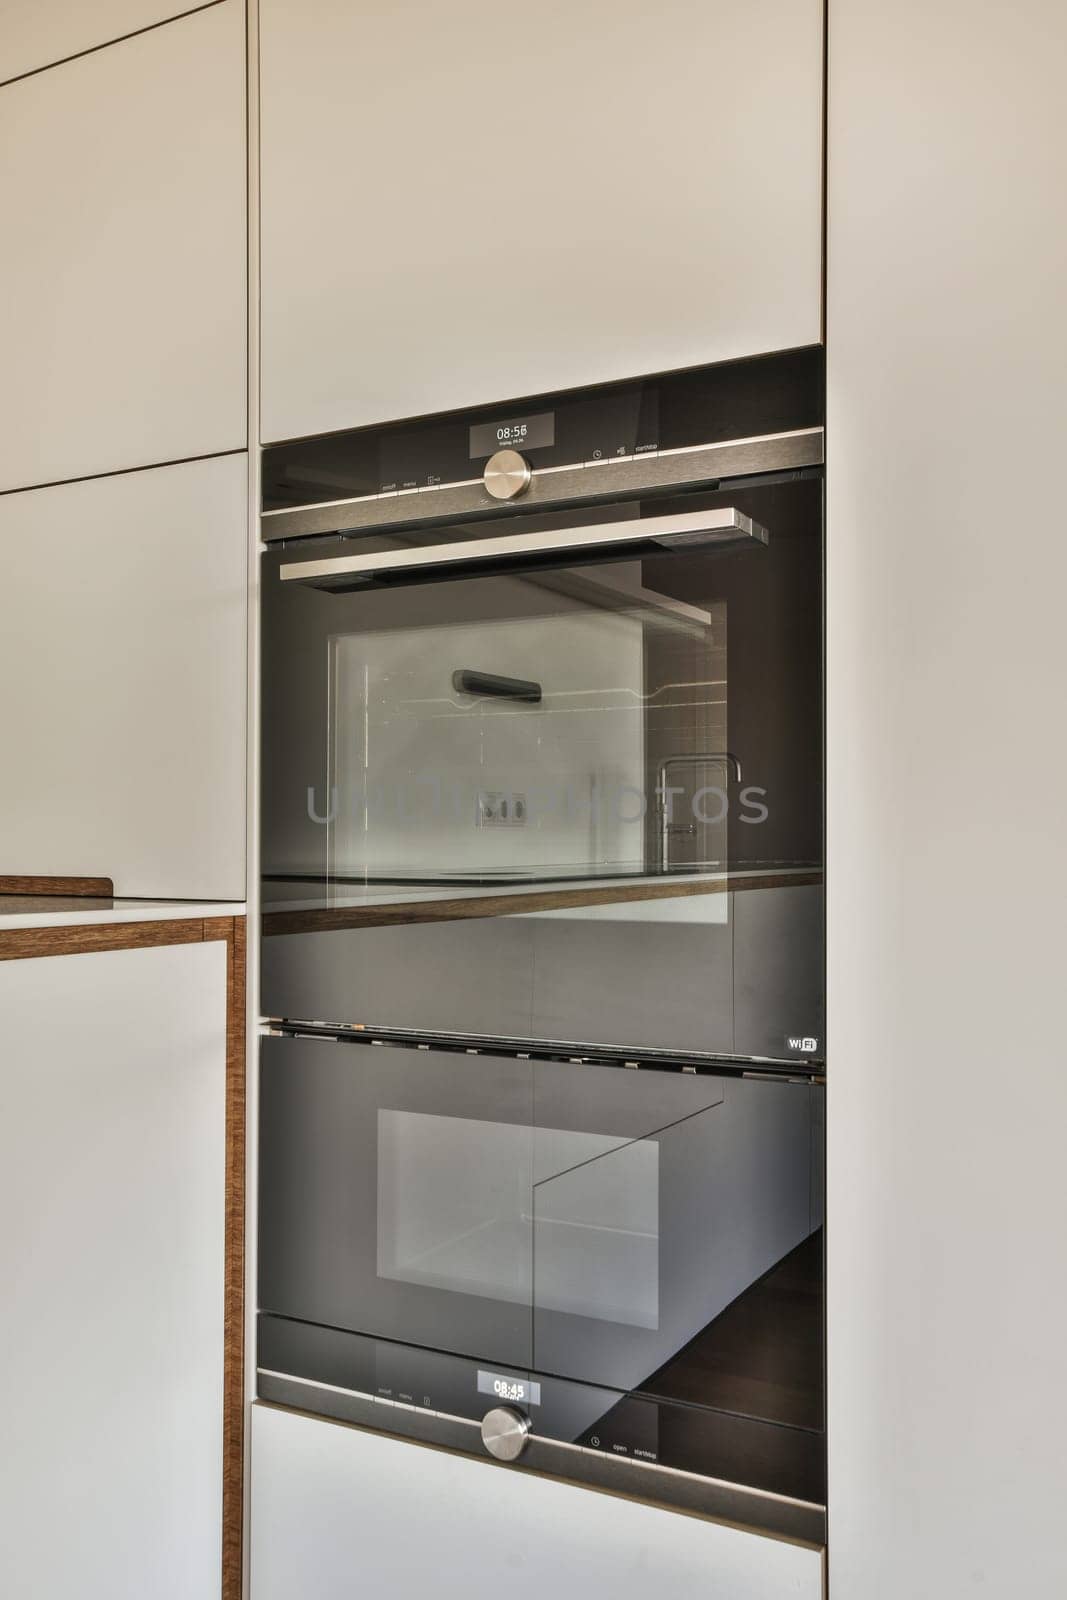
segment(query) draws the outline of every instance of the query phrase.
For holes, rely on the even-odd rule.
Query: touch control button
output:
[[[485,466],[483,477],[485,488],[491,496],[499,500],[509,500],[522,494],[529,486],[532,474],[529,462],[519,452],[509,449],[503,449],[492,455]]]
[[[482,1420],[481,1429],[482,1440],[488,1452],[497,1459],[506,1462],[512,1462],[518,1459],[526,1448],[531,1430],[529,1419],[516,1409],[509,1407],[498,1407],[489,1411]]]

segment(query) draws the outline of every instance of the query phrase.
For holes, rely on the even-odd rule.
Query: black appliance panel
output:
[[[786,1061],[820,1059],[823,1033],[821,618],[821,481],[801,476],[784,482],[670,499],[667,514],[716,512],[728,504],[768,529],[768,543],[642,552],[629,560],[566,559],[533,573],[496,566],[491,574],[364,592],[326,590],[280,579],[286,551],[264,556],[262,997],[267,1016],[398,1029]]]
[[[627,1394],[654,1383],[658,1396],[691,1398],[701,1349],[690,1348],[733,1302],[808,1240],[821,1224],[822,1173],[817,1150],[823,1091],[816,1085],[396,1046],[359,1039],[281,1036],[264,1039],[261,1056],[259,1307],[272,1315],[474,1359],[484,1368],[538,1372]]]
[[[274,1026],[262,1045],[258,1393],[264,1399],[480,1453],[479,1421],[494,1404],[513,1405],[532,1420],[527,1465],[814,1540],[824,1488],[822,1276],[823,1051],[821,350],[811,349],[269,447],[264,460],[263,667],[262,1007]],[[533,470],[524,496],[501,508],[481,474],[489,453],[517,448]]]
[[[571,1446],[640,1465],[651,1465],[710,1478],[817,1506],[825,1502],[823,1437],[820,1431],[781,1427],[749,1417],[677,1404],[644,1395],[627,1395],[601,1387],[575,1383],[526,1370],[512,1373],[519,1382],[538,1384],[540,1401],[528,1410],[533,1438]],[[481,1451],[476,1429],[490,1404],[479,1390],[480,1369],[475,1361],[262,1314],[258,1321],[259,1370],[256,1391],[262,1396],[307,1404],[314,1399],[325,1414],[345,1415],[340,1399],[343,1394],[366,1395],[378,1404],[364,1416],[389,1432],[401,1419],[413,1423],[415,1436],[433,1437],[433,1421],[443,1417],[470,1422],[469,1449]],[[581,1478],[584,1461],[574,1455],[560,1460],[558,1470]],[[292,1380],[320,1386],[319,1395],[292,1386]]]
[[[814,346],[632,381],[501,402],[448,414],[269,445],[263,452],[263,509],[268,512],[368,495],[389,494],[467,481],[480,475],[486,458],[498,448],[515,448],[527,455],[535,469],[583,463],[769,434],[822,424],[824,412],[823,353]]]

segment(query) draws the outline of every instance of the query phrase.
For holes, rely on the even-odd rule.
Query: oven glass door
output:
[[[727,503],[768,530],[766,540],[552,554],[533,566],[489,560],[476,573],[335,589],[284,576],[286,569],[374,549],[367,538],[323,541],[264,556],[263,855],[263,1007],[269,1017],[360,1026],[398,1033],[602,1046],[619,1051],[819,1060],[822,1050],[821,483],[802,479],[718,495],[705,494],[625,507],[637,533],[647,516],[718,514]],[[450,539],[516,530],[596,536],[596,514],[584,511],[447,531]],[[609,527],[624,514],[617,505],[598,514]]]
[[[820,1269],[822,1092],[818,1085],[373,1044],[349,1038],[274,1037],[264,1040],[261,1088],[260,1199],[260,1310],[270,1315],[472,1359],[505,1381],[534,1373],[591,1386],[589,1423],[604,1411],[602,1391],[637,1392],[790,1426],[817,1429],[822,1425],[821,1273]]]

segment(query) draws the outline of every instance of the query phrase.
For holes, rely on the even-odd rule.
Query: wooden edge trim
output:
[[[227,944],[227,1013],[224,1333],[223,1450],[221,1586],[222,1600],[241,1600],[243,1580],[244,1465],[245,1408],[244,1403],[244,1343],[246,1093],[245,1010],[246,957],[246,928],[244,918],[204,920],[204,940],[225,939]]]
[[[109,877],[67,877],[0,874],[0,895],[11,895],[37,897],[48,896],[104,898],[114,899],[114,883]]]
[[[558,889],[524,893],[473,895],[455,899],[408,901],[375,905],[267,912],[262,919],[264,937],[306,932],[443,922],[528,913],[565,908],[599,906],[695,896],[821,885],[824,876],[820,870],[784,874],[740,876],[731,880],[720,879],[710,882],[626,884],[578,889]]]
[[[0,930],[0,960],[67,955],[202,942],[205,924],[203,919],[176,919],[156,921],[116,922]]]

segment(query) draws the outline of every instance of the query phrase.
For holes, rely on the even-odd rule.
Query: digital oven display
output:
[[[471,426],[469,432],[469,454],[471,459],[486,457],[501,449],[534,449],[552,446],[555,441],[555,412],[547,412],[525,417],[511,418]]]
[[[536,1406],[541,1403],[541,1383],[525,1379],[479,1370],[477,1374],[477,1389],[479,1393],[493,1396],[498,1401]]]

